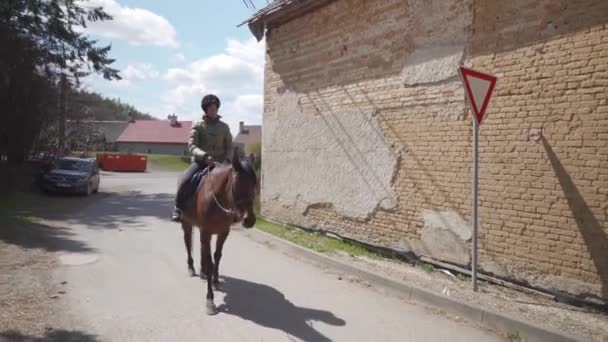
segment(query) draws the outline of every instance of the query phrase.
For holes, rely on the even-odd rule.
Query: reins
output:
[[[223,206],[222,206],[215,193],[215,191],[213,191],[213,187],[211,187],[211,193],[215,202],[216,205],[223,211],[227,214],[232,215],[236,214],[234,208],[228,209],[227,209]],[[229,176],[230,187],[232,198],[233,206],[235,203],[234,198],[235,198],[234,194],[234,190],[232,184],[232,177]],[[210,176],[212,170],[209,170],[206,178],[208,178],[203,181],[206,182]]]

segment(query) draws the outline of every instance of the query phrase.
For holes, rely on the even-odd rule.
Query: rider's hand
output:
[[[214,163],[214,160],[212,156],[208,155],[204,160],[205,164],[210,165]]]

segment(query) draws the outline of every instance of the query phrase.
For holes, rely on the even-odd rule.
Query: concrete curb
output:
[[[553,342],[564,341],[583,341],[583,339],[560,331],[516,319],[507,315],[489,311],[483,308],[475,306],[420,288],[403,283],[348,264],[344,262],[305,248],[257,229],[246,230],[248,236],[258,243],[272,243],[286,253],[306,258],[334,269],[354,275],[407,299],[424,303],[460,316],[494,330],[505,333],[516,334],[525,341]]]

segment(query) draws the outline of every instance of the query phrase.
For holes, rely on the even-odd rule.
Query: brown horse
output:
[[[250,155],[248,159],[241,160],[235,150],[232,163],[216,165],[205,177],[200,188],[196,194],[195,205],[183,212],[182,228],[188,256],[187,262],[191,277],[195,275],[191,250],[193,226],[197,226],[200,232],[201,252],[201,278],[207,279],[207,295],[206,310],[207,314],[212,315],[217,313],[217,309],[214,303],[213,287],[219,287],[219,268],[223,246],[229,234],[231,225],[240,221],[246,229],[255,226],[254,201],[257,191],[257,177],[253,167],[254,155]],[[212,261],[211,254],[211,237],[217,234],[216,247]]]

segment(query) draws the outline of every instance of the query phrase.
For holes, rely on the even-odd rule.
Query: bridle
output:
[[[232,199],[233,208],[228,209],[223,206],[220,202],[212,188],[211,189],[211,193],[215,203],[222,211],[229,215],[236,215],[237,210],[234,209],[239,207],[237,205],[246,200],[236,201],[235,200],[234,189],[233,182],[234,176],[231,174],[228,181],[229,183],[230,184],[225,185],[230,187],[230,192]],[[231,172],[235,172],[233,168]]]

